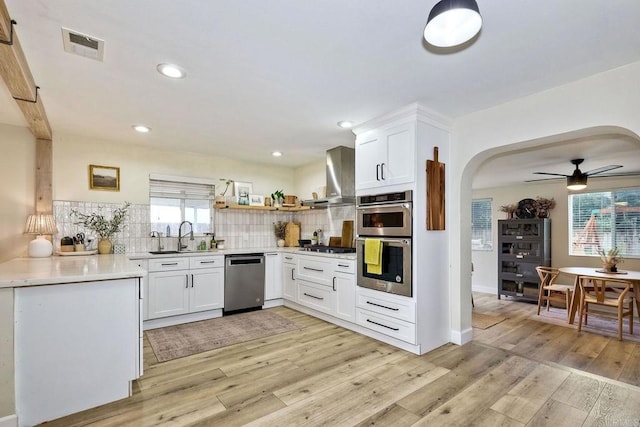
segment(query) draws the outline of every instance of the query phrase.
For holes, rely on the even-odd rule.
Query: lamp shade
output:
[[[49,257],[52,253],[52,243],[43,236],[45,235],[56,234],[58,231],[52,214],[33,214],[28,217],[25,228],[25,233],[30,234],[37,234],[37,237],[29,243],[29,250],[28,252],[30,257]]]
[[[581,174],[575,174],[575,173],[571,176],[567,176],[567,189],[574,191],[585,189],[587,186],[587,175]]]
[[[479,12],[478,6],[475,0],[441,0],[431,10],[424,32],[424,38],[430,44],[437,47],[450,47],[459,45],[473,38],[480,30],[482,26],[482,18]]]

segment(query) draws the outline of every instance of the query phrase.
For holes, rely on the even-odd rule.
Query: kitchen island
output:
[[[0,390],[4,403],[3,411],[11,413],[13,407],[14,415],[1,419],[6,422],[15,417],[18,425],[32,425],[127,397],[131,394],[131,382],[141,375],[142,322],[141,318],[142,280],[147,273],[124,255],[85,256],[15,259],[0,265],[0,304],[3,308],[0,329],[3,362],[0,366]]]

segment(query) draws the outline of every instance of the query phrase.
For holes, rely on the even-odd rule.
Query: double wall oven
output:
[[[358,286],[410,297],[412,296],[412,191],[404,191],[358,197],[357,212],[357,231],[356,246],[358,270],[357,282]],[[371,249],[377,247],[366,244],[367,239],[375,239],[380,241],[381,259],[380,269],[376,271],[365,263],[367,246]]]

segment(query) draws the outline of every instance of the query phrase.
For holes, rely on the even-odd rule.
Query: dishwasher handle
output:
[[[227,257],[227,265],[230,266],[242,265],[255,264],[264,264],[264,256],[257,257],[253,256],[254,257],[243,257]]]

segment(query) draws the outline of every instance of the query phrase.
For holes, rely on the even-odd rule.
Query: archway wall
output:
[[[459,224],[459,227],[450,227],[450,257],[451,323],[453,342],[462,343],[471,340],[471,270],[471,183],[476,170],[482,162],[498,153],[560,141],[572,136],[612,132],[640,135],[640,85],[637,80],[640,75],[640,61],[631,64],[507,103],[455,119],[452,128],[452,149],[448,167],[451,168],[451,195],[448,206],[449,224]]]

